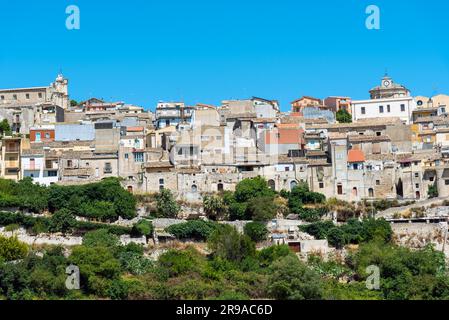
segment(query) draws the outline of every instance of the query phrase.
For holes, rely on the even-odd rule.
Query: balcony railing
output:
[[[5,161],[5,167],[8,168],[19,168],[20,166],[20,165],[19,161]]]
[[[18,153],[20,152],[20,148],[18,146],[16,147],[6,147],[5,152],[8,153]]]

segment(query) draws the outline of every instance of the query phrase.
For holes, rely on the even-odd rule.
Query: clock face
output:
[[[385,87],[389,87],[391,83],[391,82],[387,80],[386,79],[383,83]]]

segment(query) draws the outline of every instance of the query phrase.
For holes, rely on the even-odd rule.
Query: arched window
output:
[[[358,192],[357,187],[354,187],[352,190],[352,194],[355,198],[356,197],[358,196]]]
[[[217,188],[218,192],[223,192],[224,190],[224,185],[222,183],[218,183]]]
[[[276,187],[275,182],[274,180],[269,180],[268,183],[269,188],[270,188],[274,191]]]
[[[374,196],[374,192],[373,188],[369,188],[368,191],[370,199],[371,198],[375,197]]]
[[[128,186],[127,188],[128,192],[133,193],[133,187],[132,186]]]
[[[298,182],[294,180],[290,182],[290,189],[291,189],[295,188],[298,184]]]
[[[196,185],[192,185],[191,190],[193,190],[191,191],[195,193],[199,190],[198,189]]]

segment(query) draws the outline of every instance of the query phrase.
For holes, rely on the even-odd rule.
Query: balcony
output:
[[[17,161],[5,161],[5,168],[18,168],[20,167],[20,163],[17,159]]]
[[[6,146],[5,151],[7,153],[18,153],[20,152],[20,148],[19,146],[9,147],[11,146]]]

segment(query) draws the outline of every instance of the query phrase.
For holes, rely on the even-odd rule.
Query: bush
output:
[[[212,251],[214,256],[234,262],[240,263],[246,258],[255,256],[255,245],[247,235],[240,234],[235,227],[228,225],[220,225],[210,236],[208,240],[208,246]]]
[[[322,298],[323,291],[322,288],[321,280],[318,274],[311,270],[294,256],[287,256],[274,262],[270,268],[270,274],[268,282],[268,291],[271,297],[280,300],[316,300]]]
[[[199,241],[203,241],[207,239],[211,234],[211,233],[217,229],[218,225],[217,223],[200,220],[192,220],[187,222],[179,224],[175,224],[168,227],[166,229],[167,232],[173,235],[178,239],[183,240],[190,239]]]
[[[132,230],[132,234],[134,235],[141,236],[152,236],[154,229],[152,222],[148,220],[142,219],[144,220],[141,220],[133,226]]]
[[[15,237],[7,238],[0,235],[0,260],[2,259],[5,261],[12,261],[22,259],[27,255],[28,249],[27,245],[21,242]]]
[[[248,201],[247,210],[247,217],[253,220],[258,221],[267,221],[271,220],[276,216],[277,212],[277,207],[272,196],[267,196],[261,197],[254,198]]]
[[[249,222],[251,223],[247,223],[244,227],[244,232],[247,236],[251,238],[252,241],[258,242],[266,240],[268,235],[268,230],[265,224],[264,223],[256,222]]]
[[[70,232],[73,230],[77,223],[77,222],[75,218],[71,212],[67,209],[61,209],[54,213],[52,217],[50,219],[50,231],[53,232],[61,232],[65,233]]]
[[[171,191],[167,189],[162,189],[159,194],[158,193],[156,197],[157,207],[157,214],[159,217],[170,218],[177,218],[178,215],[180,211],[180,207],[179,206],[175,200],[173,195]]]

